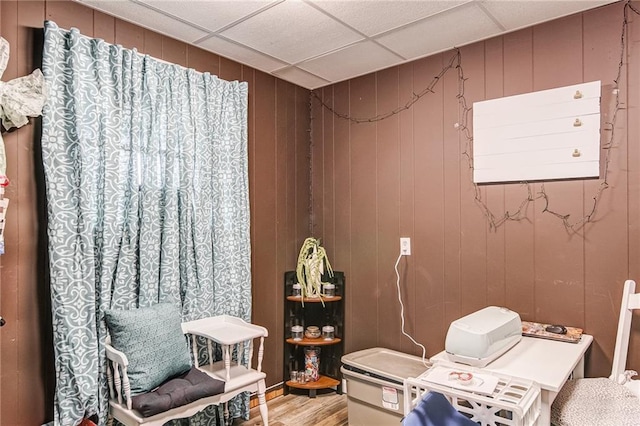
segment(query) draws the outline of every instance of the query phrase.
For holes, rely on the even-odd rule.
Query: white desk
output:
[[[482,369],[534,381],[540,385],[541,393],[542,410],[539,424],[546,426],[550,424],[550,408],[557,394],[573,372],[573,378],[580,378],[584,376],[584,355],[593,340],[593,336],[583,334],[580,343],[568,343],[539,338],[523,337],[521,341],[504,354]],[[444,350],[430,359],[435,362],[439,360],[449,361]]]

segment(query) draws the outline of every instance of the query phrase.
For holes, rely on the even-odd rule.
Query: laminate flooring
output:
[[[290,394],[272,399],[267,402],[270,426],[348,426],[347,409],[347,394],[339,395],[333,392],[325,394],[318,394],[316,398],[310,398],[306,395],[300,395]],[[251,408],[249,421],[240,421],[236,419],[233,426],[263,426],[258,407]]]

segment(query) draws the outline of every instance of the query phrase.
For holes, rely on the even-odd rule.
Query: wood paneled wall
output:
[[[449,321],[487,305],[504,305],[519,312],[524,319],[555,322],[582,327],[596,339],[587,359],[589,375],[607,375],[613,350],[622,282],[627,278],[640,279],[640,42],[639,17],[631,15],[622,82],[624,108],[620,113],[609,173],[610,188],[605,191],[595,221],[576,234],[568,234],[559,220],[544,211],[544,202],[538,199],[527,208],[525,220],[507,223],[493,231],[475,201],[470,171],[462,155],[465,139],[453,125],[459,121],[457,76],[449,71],[433,90],[408,110],[378,123],[354,124],[338,118],[314,101],[310,111],[308,91],[234,62],[69,1],[0,1],[0,34],[11,43],[12,53],[3,81],[24,75],[38,67],[39,32],[46,18],[65,28],[76,27],[84,34],[134,48],[164,60],[216,74],[225,79],[249,81],[249,163],[252,224],[253,320],[269,329],[265,364],[269,385],[282,381],[282,273],[294,267],[299,245],[308,234],[322,238],[335,269],[345,271],[347,290],[346,351],[378,345],[417,354],[421,352],[401,335],[394,266],[399,250],[399,236],[412,237],[412,254],[398,263],[408,331],[427,346],[427,356],[442,350]],[[0,424],[35,425],[51,420],[54,381],[49,298],[46,263],[43,174],[39,152],[39,120],[31,125],[4,135],[7,148],[10,208],[7,215],[6,254],[0,257],[0,313],[8,322],[0,331]],[[617,72],[623,4],[615,4],[461,48],[467,102],[523,93],[598,79],[603,80],[603,106],[610,106],[612,82]],[[317,93],[336,110],[358,117],[368,117],[395,109],[429,84],[453,54],[449,52],[327,87]],[[588,211],[598,180],[545,182],[544,186],[553,208],[578,218]],[[493,212],[514,211],[526,195],[520,184],[482,186],[482,196]],[[640,369],[640,321],[636,321],[630,354],[632,367]]]
[[[271,335],[266,341],[266,355],[263,367],[267,374],[268,386],[282,381],[283,272],[294,267],[298,248],[309,232],[310,177],[309,172],[309,91],[251,68],[69,1],[21,1],[0,1],[0,35],[11,43],[11,55],[8,68],[1,79],[5,81],[27,74],[40,66],[43,22],[51,19],[62,28],[78,28],[83,34],[128,47],[164,60],[211,73],[227,80],[240,80],[249,82],[249,161],[252,232],[253,320],[269,329]],[[11,183],[5,195],[11,200],[5,233],[6,254],[0,257],[0,313],[8,322],[0,331],[0,425],[41,425],[53,419],[53,394],[55,383],[47,270],[44,183],[39,141],[39,119],[34,124],[4,135],[7,152],[8,173]]]
[[[463,122],[457,98],[459,83],[455,68],[446,73],[433,90],[407,110],[381,121],[358,124],[337,117],[315,99],[312,104],[312,234],[323,239],[334,268],[346,272],[346,348],[348,352],[378,345],[419,355],[421,351],[402,335],[394,267],[399,251],[399,237],[411,237],[412,255],[399,260],[400,286],[405,307],[406,330],[427,348],[428,357],[442,350],[450,321],[489,305],[505,306],[519,312],[523,319],[582,327],[596,338],[587,358],[587,374],[609,376],[623,282],[628,278],[640,280],[640,159],[639,116],[640,18],[631,12],[621,83],[622,108],[618,116],[608,175],[609,188],[604,192],[594,220],[577,233],[567,232],[561,220],[546,211],[541,197],[530,203],[521,221],[510,221],[493,230],[474,198],[471,169],[465,157],[466,137],[454,124]],[[602,80],[602,141],[609,141],[614,85],[620,59],[623,4],[618,3],[469,45],[460,49],[465,83],[464,97],[470,107],[471,102],[597,80]],[[373,117],[399,108],[429,85],[455,53],[451,51],[319,89],[317,93],[330,108],[355,118]],[[543,189],[548,195],[550,209],[570,216],[572,222],[589,213],[600,180],[570,180],[532,184],[534,197]],[[481,185],[481,198],[497,217],[516,210],[528,194],[522,184]],[[640,319],[636,320],[630,353],[630,367],[640,368]]]

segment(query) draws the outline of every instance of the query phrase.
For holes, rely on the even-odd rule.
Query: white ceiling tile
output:
[[[324,86],[331,83],[331,82],[309,73],[296,67],[288,67],[283,69],[275,71],[272,74],[282,79],[306,88],[311,89]]]
[[[83,4],[102,11],[138,25],[186,42],[190,43],[207,35],[207,32],[176,20],[163,14],[150,9],[140,4],[129,1],[97,0],[82,0]]]
[[[344,80],[349,78],[392,66],[403,60],[403,59],[371,41],[366,41],[355,44],[323,56],[300,63],[298,66],[319,76],[333,82]]]
[[[138,0],[176,17],[186,21],[191,22],[212,32],[214,32],[226,26],[271,4],[278,3],[271,0],[217,0],[213,1],[197,0]]]
[[[297,1],[285,1],[222,32],[225,37],[288,62],[293,63],[322,54],[363,38],[357,33],[305,3]]]
[[[424,1],[406,0],[394,0],[354,1],[342,0],[338,1],[330,0],[314,0],[313,3],[347,24],[367,35],[372,36],[441,12],[471,0]],[[363,8],[366,8],[366,13],[363,13]]]
[[[406,58],[417,58],[487,38],[500,33],[501,29],[475,4],[470,3],[442,14],[427,18],[419,22],[376,38],[377,41]]]
[[[490,0],[481,2],[486,10],[493,16],[508,30],[513,30],[529,26],[575,13],[605,4],[611,2],[604,0],[590,0],[582,1],[574,0],[566,1],[562,0],[548,1],[498,1]]]
[[[286,66],[287,64],[276,59],[270,57],[261,53],[214,36],[196,44],[196,46],[215,53],[233,60],[250,66],[269,73],[275,70]]]

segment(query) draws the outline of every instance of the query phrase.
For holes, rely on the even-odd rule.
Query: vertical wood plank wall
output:
[[[640,18],[631,12],[621,83],[622,108],[619,112],[608,175],[609,188],[604,192],[594,220],[577,233],[567,233],[560,219],[544,211],[545,201],[539,197],[527,207],[523,220],[508,222],[494,230],[475,201],[471,170],[464,156],[466,137],[453,126],[461,121],[456,70],[448,71],[431,92],[407,110],[379,122],[356,124],[337,117],[314,98],[312,105],[312,232],[324,241],[335,270],[345,271],[347,287],[346,352],[379,345],[419,355],[422,351],[401,334],[400,306],[397,300],[394,266],[399,252],[399,237],[412,238],[412,255],[400,260],[400,286],[405,307],[406,330],[427,348],[428,357],[442,350],[450,321],[488,305],[506,306],[520,313],[523,319],[582,327],[596,338],[587,358],[587,374],[608,376],[613,352],[622,285],[627,278],[640,280],[640,153],[638,101]],[[476,101],[598,80],[603,83],[602,141],[608,141],[613,99],[613,80],[617,77],[624,4],[618,3],[469,45],[460,49],[465,80],[465,97],[469,106]],[[397,109],[426,87],[453,56],[451,51],[316,90],[316,94],[331,108],[355,118],[368,118]],[[549,198],[549,208],[577,220],[590,211],[600,180],[571,180],[532,184],[534,197],[544,189]],[[521,184],[481,185],[481,197],[496,216],[517,210],[528,193]],[[630,367],[640,368],[640,321],[637,317],[630,352]]]
[[[224,79],[247,81],[249,85],[249,157],[253,286],[253,320],[269,329],[271,335],[266,341],[266,357],[263,365],[270,385],[280,382],[282,375],[282,293],[283,272],[294,267],[298,246],[309,233],[309,91],[225,58],[193,47],[70,1],[0,1],[0,34],[11,44],[11,56],[8,68],[2,77],[2,82],[27,74],[41,65],[34,62],[34,50],[45,19],[52,20],[62,28],[76,27],[85,35],[122,45],[170,62],[212,73]],[[7,152],[8,175],[11,180],[6,195],[11,200],[5,233],[6,254],[0,257],[0,313],[8,322],[0,331],[0,425],[33,426],[52,421],[54,374],[49,297],[44,240],[45,223],[41,221],[45,213],[39,141],[39,119],[32,124],[13,132],[3,134]]]
[[[588,375],[607,375],[612,356],[622,282],[629,277],[640,281],[640,48],[640,19],[631,14],[621,92],[626,109],[620,111],[609,173],[610,188],[604,192],[595,221],[578,234],[567,234],[561,222],[544,211],[544,200],[537,199],[526,209],[526,219],[491,230],[474,200],[470,169],[463,157],[465,139],[453,125],[460,121],[455,70],[447,73],[430,93],[406,111],[379,123],[353,124],[338,118],[314,100],[309,108],[309,92],[253,69],[69,1],[0,1],[0,34],[11,43],[11,57],[3,82],[26,74],[39,66],[34,50],[43,21],[50,18],[63,28],[77,27],[81,32],[172,62],[210,72],[228,80],[249,81],[249,162],[252,227],[253,320],[269,328],[265,364],[269,385],[282,381],[282,272],[294,267],[300,242],[309,234],[322,238],[335,269],[347,273],[346,346],[347,352],[378,345],[420,355],[420,350],[401,334],[394,265],[399,249],[399,236],[412,237],[412,255],[399,263],[407,331],[427,346],[427,356],[442,350],[449,321],[487,305],[503,305],[518,311],[524,319],[563,323],[583,327],[596,338],[587,360]],[[51,419],[54,379],[44,222],[43,175],[39,150],[39,120],[31,125],[4,135],[7,151],[10,207],[7,214],[6,254],[0,257],[0,313],[8,322],[0,331],[0,425],[39,425]],[[615,4],[463,47],[461,51],[468,103],[597,79],[603,80],[603,107],[612,106],[612,80],[617,76],[623,4]],[[359,118],[391,111],[427,86],[452,56],[447,52],[320,89],[316,92],[335,109]],[[599,180],[579,180],[544,183],[553,209],[579,217],[588,211]],[[481,193],[489,208],[499,214],[516,209],[527,193],[520,184],[482,186]],[[640,370],[640,321],[636,321],[629,366]],[[534,195],[544,185],[533,184]]]

